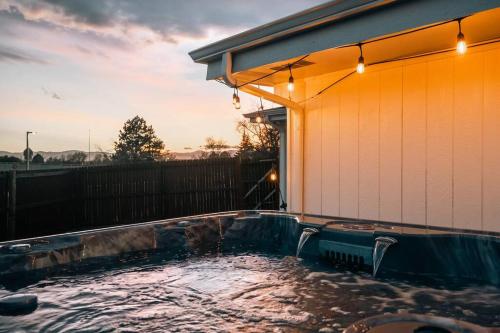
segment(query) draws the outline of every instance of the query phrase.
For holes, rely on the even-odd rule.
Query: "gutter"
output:
[[[347,18],[351,16],[358,15],[402,0],[361,0],[357,1],[332,1],[326,4],[320,5],[312,8],[241,33],[192,51],[188,53],[194,61],[198,63],[207,63],[222,56],[227,52],[233,53],[278,39],[323,25]],[[335,8],[350,2],[354,4],[348,8],[335,11]],[[321,14],[327,10],[331,13],[325,14]],[[307,16],[316,16],[308,19]],[[282,24],[283,28],[278,27]],[[292,21],[300,21],[295,23]]]

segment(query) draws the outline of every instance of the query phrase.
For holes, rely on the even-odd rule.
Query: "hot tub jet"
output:
[[[399,242],[395,239],[391,237],[381,236],[383,237],[377,237],[375,240],[375,246],[373,252],[373,274],[372,272],[373,277],[375,277],[382,260],[385,253],[390,246]]]
[[[304,228],[300,237],[297,247],[296,254],[297,259],[303,247],[311,235],[319,233],[319,230],[315,228]]]

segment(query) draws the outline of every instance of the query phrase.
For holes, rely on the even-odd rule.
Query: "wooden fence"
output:
[[[176,161],[88,167],[73,169],[41,171],[21,171],[0,173],[0,240],[30,237],[113,225],[134,223],[159,219],[239,209],[278,209],[279,195],[275,184],[263,179],[272,167],[273,161],[241,161],[237,158],[182,161]]]

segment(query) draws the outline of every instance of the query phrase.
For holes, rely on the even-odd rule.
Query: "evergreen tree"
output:
[[[135,115],[135,117],[126,121],[122,129],[120,130],[118,140],[114,144],[115,153],[113,156],[113,160],[124,161],[162,160],[162,152],[165,146],[162,140],[157,137],[153,128],[141,117]]]
[[[248,135],[246,130],[242,130],[242,136],[241,141],[238,147],[238,150],[237,155],[243,158],[250,158],[252,153],[255,152],[255,148],[250,139],[250,136]]]
[[[35,163],[43,164],[44,162],[44,157],[40,154],[38,153],[33,157],[32,162]]]

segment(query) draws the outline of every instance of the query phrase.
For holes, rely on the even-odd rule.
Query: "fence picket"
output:
[[[16,238],[38,236],[47,234],[115,225],[134,223],[159,219],[239,209],[252,209],[260,199],[269,195],[276,185],[265,182],[247,198],[243,200],[243,195],[272,167],[272,161],[242,161],[238,158],[138,163],[126,165],[121,164],[46,171],[18,171],[17,181],[16,228]],[[8,174],[0,171],[0,240],[6,240],[8,236],[5,230],[9,216],[7,186]],[[276,191],[270,201],[261,203],[261,209],[278,209],[279,199]]]

